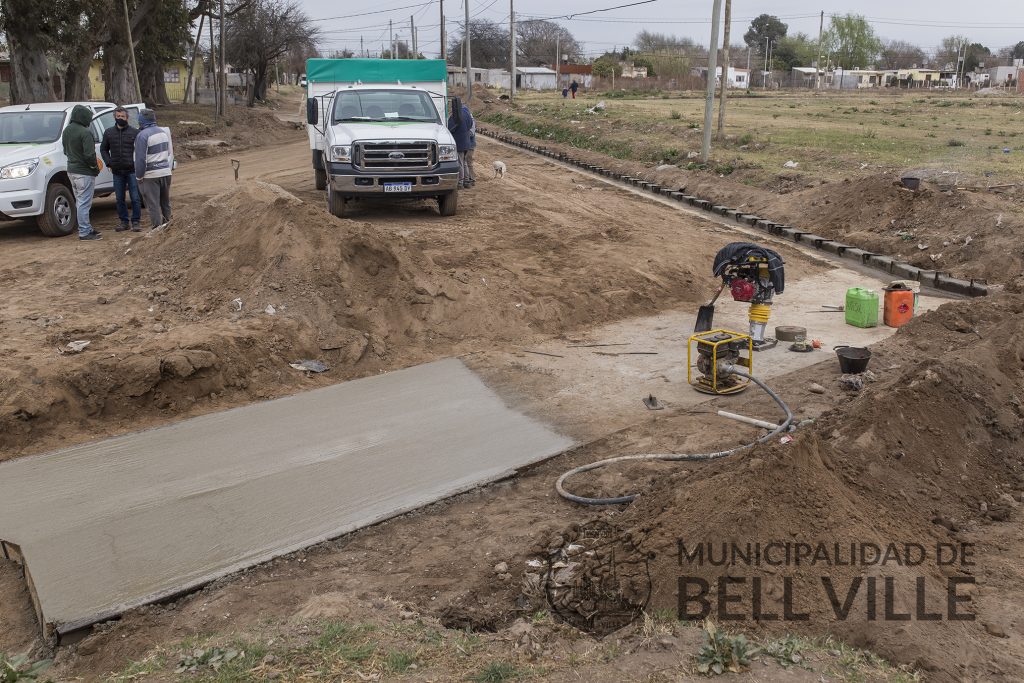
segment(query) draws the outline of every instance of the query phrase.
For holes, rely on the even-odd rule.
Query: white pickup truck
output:
[[[95,139],[98,159],[100,142],[105,129],[114,125],[114,104],[93,102],[58,102],[0,107],[0,220],[11,220],[35,217],[40,231],[47,236],[63,236],[76,232],[78,228],[74,197],[67,171],[61,136],[70,119],[71,110],[79,103],[95,112],[91,129]],[[96,182],[96,196],[105,196],[113,193],[113,179],[109,169],[100,163],[101,171]],[[145,104],[134,104],[127,107],[130,125],[138,127],[138,115]]]
[[[328,207],[332,214],[342,217],[353,201],[370,197],[436,199],[442,216],[454,215],[457,209],[459,163],[454,139],[447,128],[447,77],[445,61],[438,60],[313,59],[307,61],[307,123],[317,189],[326,189]]]

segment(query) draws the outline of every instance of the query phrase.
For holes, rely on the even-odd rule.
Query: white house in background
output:
[[[882,87],[883,83],[884,72],[879,70],[857,69],[852,69],[846,70],[838,66],[831,74],[831,80],[830,84],[833,89],[856,89]]]
[[[552,69],[545,67],[517,67],[516,72],[516,84],[518,89],[529,90],[553,90],[557,88],[557,73]]]
[[[990,85],[995,86],[1006,86],[1008,82],[1017,78],[1018,70],[1024,67],[1024,60],[1018,58],[1013,66],[998,66],[987,69],[990,76]]]
[[[729,66],[727,74],[728,88],[748,89],[751,85],[750,76],[750,70],[748,69]],[[707,67],[697,67],[692,70],[692,74],[706,80]],[[716,85],[721,85],[722,67],[717,67]]]
[[[497,69],[475,68],[471,70],[474,84],[497,88],[504,88],[508,89],[510,86],[510,75],[509,71],[502,69]]]
[[[621,62],[622,70],[621,78],[648,78],[648,68],[645,66],[638,67],[634,65],[636,64]]]

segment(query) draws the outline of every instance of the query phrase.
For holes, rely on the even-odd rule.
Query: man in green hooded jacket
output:
[[[90,129],[94,112],[82,105],[76,105],[72,110],[69,124],[62,133],[62,143],[67,162],[68,174],[71,180],[75,197],[79,236],[79,240],[96,240],[101,239],[100,233],[93,229],[90,220],[90,212],[94,194],[96,178],[100,173],[95,148],[96,141]]]

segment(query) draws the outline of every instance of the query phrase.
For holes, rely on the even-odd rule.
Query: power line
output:
[[[411,5],[367,12],[329,17],[313,18],[312,21],[329,21],[353,18],[399,11],[407,9],[418,8],[428,6],[437,0],[428,0],[427,2]]]

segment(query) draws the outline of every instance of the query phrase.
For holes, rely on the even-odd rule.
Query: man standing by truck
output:
[[[171,220],[171,211],[169,195],[173,162],[173,148],[169,129],[156,126],[156,113],[149,109],[143,109],[140,114],[140,131],[136,139],[134,154],[135,172],[140,184],[141,191],[145,199],[152,223],[151,229],[162,229]]]
[[[90,212],[94,194],[96,178],[100,171],[96,155],[95,140],[90,129],[93,115],[90,109],[82,105],[76,105],[72,110],[69,124],[62,133],[62,145],[67,161],[67,168],[76,202],[76,210],[80,240],[102,240],[100,233],[93,229],[90,220]]]
[[[472,186],[468,171],[467,153],[473,145],[472,135],[475,123],[468,109],[458,97],[452,97],[451,102],[451,112],[447,124],[448,129],[455,141],[458,154],[460,168],[459,177],[459,187],[464,189]]]
[[[120,233],[129,229],[135,232],[140,232],[141,208],[141,199],[135,171],[134,148],[139,130],[129,125],[127,110],[119,105],[114,111],[115,125],[105,130],[100,149],[103,161],[111,169],[115,197],[120,224],[115,230]],[[126,192],[130,195],[132,207],[130,222],[125,198]]]

